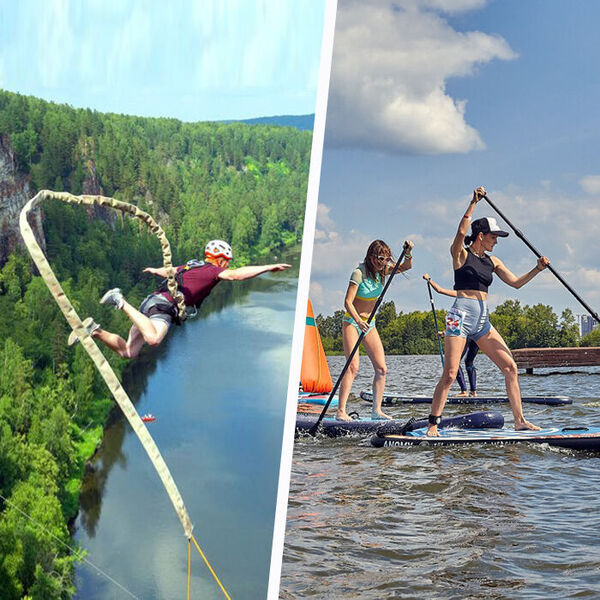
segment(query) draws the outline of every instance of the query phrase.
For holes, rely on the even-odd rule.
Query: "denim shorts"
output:
[[[476,341],[490,331],[492,326],[489,320],[489,313],[486,301],[461,297],[457,297],[453,305],[446,315],[446,323],[445,336],[453,336],[464,337],[470,340]]]

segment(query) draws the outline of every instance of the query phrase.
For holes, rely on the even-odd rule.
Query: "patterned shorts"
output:
[[[492,326],[489,320],[489,313],[486,301],[468,298],[457,297],[453,305],[446,315],[446,324],[445,335],[450,337],[455,336],[464,337],[470,340],[476,341],[490,331]]]

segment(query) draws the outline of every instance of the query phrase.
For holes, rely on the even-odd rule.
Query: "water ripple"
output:
[[[600,488],[600,456],[535,445],[373,449],[367,441],[354,438],[326,439],[301,438],[296,442],[292,472],[280,597],[284,600],[299,598],[380,598],[495,599],[600,598],[600,547],[596,538],[600,527],[598,492]],[[599,369],[583,369],[581,373],[521,377],[523,395],[569,395],[575,403],[568,407],[525,406],[525,415],[542,426],[584,424],[599,425],[600,385]],[[439,358],[421,357],[388,357],[388,388],[430,395],[440,371]],[[481,394],[503,393],[503,380],[485,356],[477,359]],[[427,415],[429,406],[407,406],[387,409],[397,418]],[[353,393],[371,386],[368,364],[363,364]],[[460,405],[446,408],[446,414],[470,412],[474,408]],[[329,359],[335,377],[343,365],[343,357]],[[356,398],[351,409],[367,414],[368,404]],[[507,404],[501,408],[509,427],[512,418]]]

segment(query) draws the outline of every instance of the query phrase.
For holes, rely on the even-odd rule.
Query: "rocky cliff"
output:
[[[18,246],[24,246],[19,230],[19,216],[21,209],[31,197],[28,178],[18,172],[13,150],[8,135],[0,134],[0,266],[5,263],[9,254]],[[31,225],[42,243],[42,247],[45,247],[40,214],[37,212],[32,215]]]

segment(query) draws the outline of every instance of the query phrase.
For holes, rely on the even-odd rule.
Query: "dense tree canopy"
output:
[[[79,109],[0,91],[0,132],[9,136],[21,173],[29,176],[32,194],[41,189],[109,195],[138,205],[156,218],[169,236],[176,264],[202,255],[204,244],[213,237],[232,241],[236,267],[257,260],[272,250],[298,243],[302,231],[311,139],[310,132],[266,125],[185,123],[172,119],[148,119]],[[73,557],[60,542],[72,543],[65,525],[76,513],[85,463],[98,444],[112,403],[104,384],[83,349],[66,347],[67,324],[42,280],[34,275],[28,255],[15,251],[0,268],[0,500],[0,595],[4,598],[63,599],[73,595]],[[142,273],[145,266],[160,266],[161,256],[158,240],[129,219],[96,210],[50,202],[42,206],[47,257],[80,316],[93,315],[108,330],[126,332],[130,324],[121,313],[98,305],[98,299],[108,287],[121,286],[132,303],[138,303],[158,283]],[[124,370],[124,361],[108,351],[106,356],[119,375]],[[30,514],[44,529],[27,520],[16,507]],[[230,288],[224,284],[221,296],[226,299]]]
[[[90,186],[100,186],[104,194],[135,203],[155,216],[168,231],[172,244],[184,254],[197,253],[200,246],[211,237],[232,240],[239,262],[243,263],[282,245],[299,240],[302,231],[311,138],[311,132],[269,125],[250,125],[239,123],[187,123],[165,118],[142,118],[78,109],[0,90],[0,131],[9,134],[20,170],[30,175],[32,188],[87,193]]]

